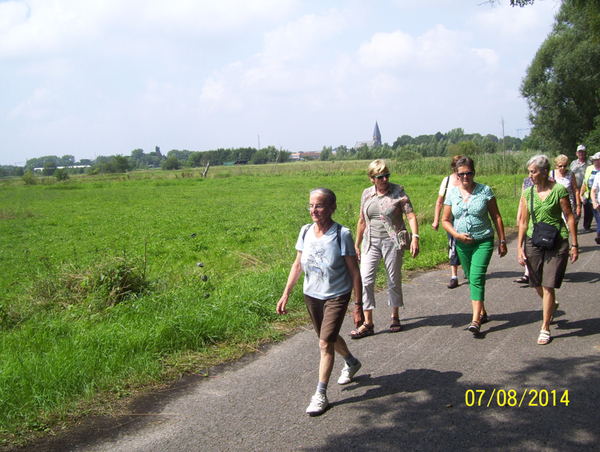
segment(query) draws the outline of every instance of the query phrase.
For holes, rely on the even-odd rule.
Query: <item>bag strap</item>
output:
[[[535,224],[536,222],[534,210],[533,205],[533,196],[534,192],[533,192],[535,185],[535,183],[531,188],[531,197],[530,201],[531,205],[530,211],[532,218],[532,223]],[[562,218],[561,219],[559,222],[559,226],[558,230],[560,231],[561,230],[563,221]]]
[[[535,184],[531,187],[530,206],[530,213],[532,217],[532,223],[534,224],[536,223],[534,210],[533,203],[534,190]]]
[[[444,192],[444,197],[445,199],[447,195],[447,191],[449,184],[449,180],[451,176],[448,176],[446,179],[446,184]]]

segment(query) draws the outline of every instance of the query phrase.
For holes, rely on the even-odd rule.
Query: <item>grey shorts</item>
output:
[[[545,249],[533,247],[530,236],[525,238],[525,254],[527,258],[526,264],[529,271],[529,283],[530,287],[539,287],[560,288],[566,271],[569,257],[569,243],[568,239],[560,238],[552,249]]]

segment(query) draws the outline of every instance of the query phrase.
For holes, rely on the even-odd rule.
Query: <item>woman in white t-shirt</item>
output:
[[[314,416],[324,413],[329,406],[326,391],[333,366],[336,351],[344,359],[345,365],[338,380],[339,385],[349,384],[361,365],[360,361],[351,354],[344,339],[339,335],[353,288],[355,292],[354,322],[359,326],[364,320],[364,314],[362,310],[362,283],[358,261],[351,232],[334,221],[331,216],[337,209],[335,192],[325,188],[318,188],[310,192],[308,207],[313,223],[304,226],[301,230],[296,244],[297,254],[296,259],[292,266],[284,292],[277,305],[277,313],[281,315],[287,313],[285,308],[291,293],[303,271],[305,275],[303,289],[305,302],[315,330],[319,338],[321,357],[317,390],[306,411],[309,415]]]
[[[460,185],[460,180],[456,174],[456,162],[463,156],[457,155],[451,160],[451,165],[453,172],[452,174],[444,178],[441,184],[438,197],[435,208],[434,219],[432,226],[435,231],[437,231],[439,227],[440,214],[443,210],[444,202],[448,193],[452,188]],[[458,287],[458,279],[457,274],[458,266],[460,263],[456,251],[455,240],[453,236],[447,232],[447,234],[449,245],[449,261],[451,269],[451,279],[447,287],[451,289]]]

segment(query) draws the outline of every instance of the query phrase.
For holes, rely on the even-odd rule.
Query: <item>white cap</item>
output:
[[[598,152],[592,156],[591,159],[594,160],[600,160],[600,152]]]
[[[579,145],[577,148],[577,152],[582,151],[586,151],[586,147],[583,145]]]

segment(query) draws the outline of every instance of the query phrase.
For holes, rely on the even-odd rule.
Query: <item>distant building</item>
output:
[[[296,152],[292,153],[290,158],[293,160],[313,160],[317,159],[317,161],[320,157],[321,151],[298,151],[300,152]]]
[[[373,140],[371,141],[359,141],[355,143],[354,149],[357,150],[365,146],[369,148],[377,147],[382,145],[381,134],[378,125],[377,120],[376,122],[373,134]]]

